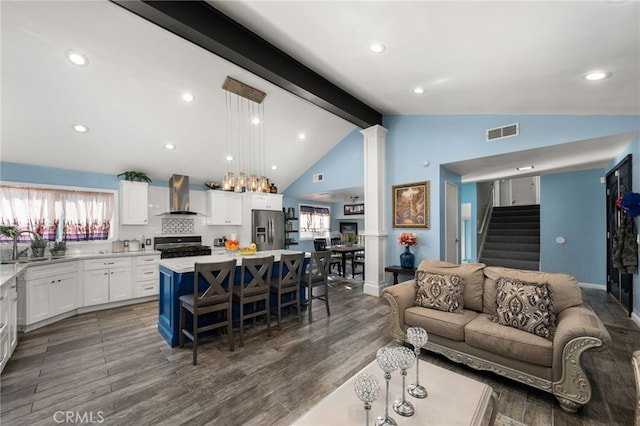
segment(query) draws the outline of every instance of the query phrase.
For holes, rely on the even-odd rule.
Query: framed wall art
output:
[[[364,213],[364,203],[359,203],[361,204],[345,204],[344,207],[344,215],[363,215]]]
[[[392,186],[392,211],[393,219],[392,228],[420,228],[429,229],[429,207],[429,201],[430,181]]]
[[[358,234],[358,226],[357,222],[339,222],[340,233],[342,234],[349,233]]]

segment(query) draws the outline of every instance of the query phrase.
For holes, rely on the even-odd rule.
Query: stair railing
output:
[[[485,243],[489,219],[492,213],[494,201],[494,183],[492,183],[487,202],[484,205],[484,209],[483,218],[480,226],[478,229],[478,240],[481,242],[478,246],[478,260],[482,252],[483,247]]]

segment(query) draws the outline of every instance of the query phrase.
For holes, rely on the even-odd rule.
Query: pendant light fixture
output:
[[[222,186],[222,190],[241,192],[247,191],[258,192],[269,192],[269,184],[265,174],[265,158],[266,154],[264,136],[264,99],[267,94],[230,77],[227,77],[222,87],[225,91],[226,131],[226,173]]]

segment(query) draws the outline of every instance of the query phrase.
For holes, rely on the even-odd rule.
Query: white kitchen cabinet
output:
[[[132,296],[132,278],[131,257],[123,257],[121,258],[111,258],[86,260],[84,263],[84,306],[90,306],[105,303],[130,299]]]
[[[9,341],[10,339],[9,335],[11,326],[10,321],[10,310],[9,287],[11,285],[15,285],[15,279],[14,279],[0,286],[0,372],[4,368],[9,358],[11,353]]]
[[[147,256],[140,256],[135,258],[133,293],[133,297],[138,297],[153,296],[158,294],[159,274],[159,268],[158,263],[160,259],[160,255],[149,255]]]
[[[243,225],[242,216],[243,202],[242,195],[238,193],[217,190],[210,190],[206,192],[206,213],[207,217],[206,221],[207,225]]]
[[[144,182],[120,181],[119,192],[120,225],[148,225],[148,183]]]
[[[78,308],[79,276],[76,262],[69,262],[54,265],[40,266],[30,266],[27,271],[26,283],[25,318],[26,326]]]
[[[10,355],[14,351],[17,345],[17,324],[18,302],[17,286],[17,282],[14,280],[9,286],[8,290],[9,310],[9,347]]]
[[[283,206],[283,196],[280,194],[260,193],[256,192],[245,192],[244,195],[245,199],[248,203],[249,210],[274,210],[281,211]]]

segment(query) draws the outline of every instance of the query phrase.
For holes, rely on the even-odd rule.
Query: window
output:
[[[96,192],[46,188],[7,186],[2,185],[0,189],[0,225],[17,227],[20,231],[29,230],[38,233],[43,239],[51,241],[57,240],[76,241],[106,240],[112,236],[111,224],[114,212],[114,194],[110,192]],[[32,237],[28,234],[22,234],[19,241],[28,243]],[[0,236],[0,242],[11,241],[6,236]]]
[[[299,211],[300,239],[326,238],[330,238],[330,208],[328,207],[304,205],[299,205]]]

